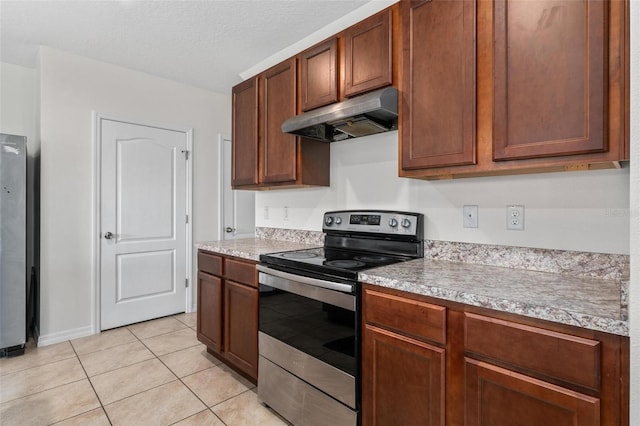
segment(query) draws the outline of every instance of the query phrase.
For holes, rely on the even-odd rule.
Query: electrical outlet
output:
[[[463,208],[463,228],[478,228],[478,205],[464,205]]]
[[[284,206],[283,209],[283,219],[284,221],[288,221],[289,219],[289,210],[287,206]]]
[[[507,205],[507,230],[524,230],[524,205]]]

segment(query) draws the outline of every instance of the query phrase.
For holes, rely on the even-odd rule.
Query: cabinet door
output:
[[[305,111],[332,103],[337,102],[338,98],[337,43],[337,39],[333,38],[300,54],[301,68],[301,86],[302,110]]]
[[[364,331],[363,354],[362,393],[363,425],[444,425],[445,415],[444,405],[445,401],[445,350],[367,324]]]
[[[345,96],[351,96],[392,84],[392,13],[389,9],[347,29],[344,34],[345,46]]]
[[[257,379],[258,341],[258,289],[227,280],[225,284],[225,328],[225,357],[237,367],[255,379]]]
[[[220,278],[203,272],[198,272],[198,284],[197,335],[198,339],[210,349],[218,353],[222,352],[222,286],[222,282]]]
[[[476,164],[475,97],[475,0],[401,1],[403,28],[403,90],[401,139],[402,147],[402,169],[411,169]]]
[[[232,89],[232,186],[254,185],[258,184],[258,78],[253,78],[239,84]]]
[[[599,152],[607,151],[607,140],[604,129],[606,120],[605,99],[606,52],[604,47],[607,39],[605,31],[607,1],[571,0],[541,0],[519,1],[496,0],[494,6],[494,131],[493,152],[494,160],[522,159]]]
[[[587,425],[592,426],[600,424],[600,403],[599,399],[585,395],[489,364],[466,358],[465,363],[465,426],[472,426],[578,426]]]
[[[297,136],[281,132],[281,126],[284,121],[296,114],[296,60],[293,58],[265,72],[263,76],[263,94],[262,123],[263,129],[261,142],[262,176],[262,181],[266,183],[296,181],[297,143]]]

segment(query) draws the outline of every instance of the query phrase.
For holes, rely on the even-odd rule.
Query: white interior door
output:
[[[232,190],[231,183],[232,169],[232,154],[231,139],[227,137],[221,137],[223,164],[221,168],[221,181],[223,186],[221,207],[222,227],[221,234],[224,240],[242,238],[251,238],[255,236],[255,193],[252,191]]]
[[[188,158],[187,133],[142,125],[102,119],[100,132],[101,160],[101,194],[100,221],[101,229],[100,304],[101,330],[107,329],[185,311],[187,267],[187,164]]]

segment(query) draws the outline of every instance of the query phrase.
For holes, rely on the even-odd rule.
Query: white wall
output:
[[[630,238],[631,242],[631,276],[629,306],[630,304],[631,378],[631,396],[630,400],[631,414],[630,425],[640,425],[640,166],[640,31],[640,1],[631,1],[630,9],[631,15],[630,22],[634,23],[631,27],[631,83],[631,162],[633,166],[631,172],[631,198],[630,202],[631,210],[630,218],[631,226]]]
[[[29,144],[29,148],[31,152],[37,151],[36,130],[36,105],[35,80],[36,74],[34,69],[24,67],[12,64],[0,62],[0,132],[26,136]]]
[[[423,212],[425,216],[425,231],[427,239],[545,248],[629,254],[629,169],[600,171],[556,173],[433,181],[424,181],[397,177],[397,131],[358,139],[333,143],[331,147],[331,188],[269,191],[258,193],[256,200],[256,226],[313,230],[321,230],[322,214],[326,211],[337,209],[379,208]],[[525,206],[525,231],[506,231],[506,208],[507,204],[521,204]],[[479,228],[471,229],[462,227],[462,208],[464,204],[479,205]],[[288,206],[288,221],[283,220],[283,206]],[[264,218],[268,207],[268,219]]]
[[[218,133],[230,134],[231,110],[230,97],[44,47],[40,50],[41,136],[41,336],[41,343],[47,344],[91,333],[94,303],[92,299],[93,273],[93,191],[94,161],[92,123],[92,111],[114,117],[175,127],[194,129],[194,203],[193,207],[194,241],[217,239],[217,177]]]

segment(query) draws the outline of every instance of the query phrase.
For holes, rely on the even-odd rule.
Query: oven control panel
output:
[[[328,232],[337,231],[382,234],[391,234],[411,236],[418,236],[422,234],[422,214],[417,213],[386,211],[374,211],[364,210],[362,211],[341,211],[327,212],[324,216],[323,231]]]

